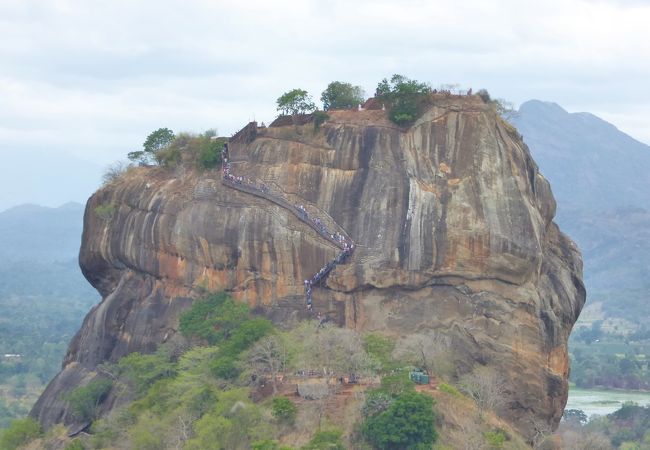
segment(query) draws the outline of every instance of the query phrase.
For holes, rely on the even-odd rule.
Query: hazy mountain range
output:
[[[103,164],[98,164],[64,154],[51,152],[46,149],[35,150],[31,148],[9,147],[0,143],[0,153],[3,157],[2,186],[0,190],[0,211],[24,203],[32,203],[53,206],[69,201],[84,202],[101,183],[101,177],[104,170]]]
[[[585,281],[588,293],[587,306],[601,302],[606,314],[624,318],[642,324],[650,315],[650,281],[648,277],[650,270],[650,147],[634,139],[607,122],[589,113],[569,113],[555,103],[532,100],[521,105],[518,114],[511,120],[522,134],[542,172],[549,179],[558,204],[557,221],[563,230],[575,240],[583,252]]]
[[[57,208],[51,208],[28,204],[17,206],[0,213],[0,295],[55,295],[63,301],[67,297],[77,296],[94,300],[98,295],[82,275],[78,265],[78,256],[83,226],[83,205],[76,203],[68,203]]]
[[[83,216],[84,206],[79,203],[70,202],[57,208],[52,208],[29,204],[25,204],[11,208],[0,213],[0,261],[21,261],[37,259],[42,262],[66,261],[77,258],[80,245],[83,226]]]

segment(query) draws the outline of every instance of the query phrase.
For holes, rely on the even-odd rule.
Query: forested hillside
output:
[[[64,397],[77,425],[70,428],[86,432],[71,434],[62,425],[43,431],[32,418],[16,422],[0,437],[0,448],[32,441],[29,448],[116,449],[261,450],[427,449],[446,450],[454,448],[521,450],[529,448],[516,431],[494,414],[503,408],[503,383],[497,381],[492,370],[483,368],[458,380],[457,387],[445,382],[451,369],[445,345],[432,334],[414,334],[401,339],[347,329],[313,320],[297,322],[282,330],[223,293],[205,295],[179,318],[181,335],[160,346],[154,354],[132,353],[116,362],[103,364],[87,383]],[[416,365],[422,369],[409,374]]]
[[[77,260],[82,228],[83,205],[71,203],[58,208],[47,208],[34,205],[23,205],[0,213],[0,393],[0,427],[7,426],[12,418],[25,415],[47,383],[58,371],[69,341],[78,329],[82,319],[98,298],[96,291],[83,279]]]

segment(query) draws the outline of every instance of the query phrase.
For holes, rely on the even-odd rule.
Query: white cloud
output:
[[[298,86],[308,89],[316,98],[330,80],[342,80],[360,84],[371,94],[379,79],[397,72],[433,83],[459,82],[468,87],[487,87],[494,95],[520,102],[533,98],[555,101],[569,109],[595,112],[637,138],[650,142],[647,119],[650,115],[650,90],[645,86],[650,75],[649,5],[644,1],[514,0],[452,2],[415,0],[401,1],[284,0],[235,2],[202,0],[186,1],[159,1],[5,0],[0,5],[0,57],[4,63],[0,79],[0,150],[32,145],[106,164],[140,145],[148,132],[162,125],[177,130],[200,130],[217,126],[225,135],[233,132],[254,117],[266,121],[273,119],[275,99],[285,90]]]

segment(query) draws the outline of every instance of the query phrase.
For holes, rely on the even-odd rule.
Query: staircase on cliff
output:
[[[233,175],[229,158],[227,142],[222,151],[222,184],[245,193],[259,197],[274,203],[290,212],[302,222],[310,227],[325,239],[342,250],[337,256],[326,264],[309,279],[304,280],[306,306],[308,310],[312,312],[312,293],[313,287],[326,278],[336,265],[341,264],[350,258],[355,248],[355,243],[348,237],[343,229],[337,225],[338,230],[331,232],[327,227],[319,215],[310,214],[303,204],[292,204],[281,194],[273,191],[264,183],[252,180],[246,177]],[[243,141],[250,142],[254,139],[257,128],[256,122],[251,122],[231,138],[231,141]],[[322,321],[326,320],[326,317],[322,317]],[[317,317],[321,317],[320,312]]]

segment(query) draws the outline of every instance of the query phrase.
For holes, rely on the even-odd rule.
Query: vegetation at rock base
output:
[[[239,304],[223,293],[214,293],[197,300],[180,317],[182,338],[172,339],[151,354],[132,353],[115,363],[101,365],[97,372],[111,380],[97,379],[73,391],[67,399],[76,416],[93,421],[88,435],[79,436],[69,443],[88,449],[120,448],[147,449],[183,448],[188,449],[346,449],[411,449],[428,448],[442,439],[437,425],[444,416],[435,414],[438,407],[428,392],[416,392],[417,385],[409,379],[410,362],[397,359],[409,345],[409,340],[388,338],[376,333],[361,334],[356,331],[310,321],[297,322],[291,329],[279,330],[268,321],[252,314],[246,305]],[[474,442],[484,445],[500,444],[501,436],[489,418],[478,424],[472,417]],[[438,395],[445,414],[455,414],[456,402],[464,408],[473,408],[472,401],[450,385]],[[334,406],[344,385],[342,380],[353,376],[368,383],[347,385],[357,404],[354,408]],[[109,388],[121,406],[98,418],[97,411]],[[506,433],[505,449],[523,448]],[[311,397],[307,386],[321,386],[322,397]],[[44,445],[55,438],[46,436],[39,438]],[[462,417],[475,416],[463,412]]]
[[[479,417],[481,417],[486,411],[491,410],[496,412],[504,403],[506,399],[506,386],[503,377],[496,373],[493,369],[485,367],[480,367],[460,378],[460,384],[461,390],[468,394],[476,403]]]
[[[0,432],[0,450],[14,450],[26,443],[40,436],[41,432],[40,426],[34,419],[29,418],[15,420],[11,423],[10,427]]]
[[[293,402],[286,397],[275,397],[272,401],[272,406],[273,416],[280,421],[292,425],[295,421],[297,413],[297,409]]]
[[[73,440],[65,446],[64,450],[85,450],[85,446],[83,444],[80,440]]]
[[[427,333],[413,333],[401,340],[394,350],[393,356],[397,359],[422,370],[428,374],[434,373],[448,375],[452,374],[454,367],[450,364],[449,343],[443,335],[431,331]]]
[[[357,107],[359,104],[363,104],[365,100],[365,93],[362,88],[345,82],[333,81],[327,87],[321,94],[321,100],[323,103],[323,109],[326,111],[332,109],[348,109]]]
[[[269,403],[255,403],[250,400],[250,392],[274,373],[252,364],[261,347],[271,349],[270,355],[276,354],[280,342],[291,342],[286,371],[296,370],[300,367],[328,367],[332,370],[363,370],[372,363],[362,363],[369,358],[362,349],[361,338],[354,338],[348,331],[330,327],[320,329],[308,322],[290,331],[280,332],[264,319],[251,315],[246,306],[235,302],[224,294],[211,294],[198,301],[180,317],[180,332],[200,345],[180,353],[167,344],[151,355],[130,354],[114,365],[106,365],[101,370],[116,378],[114,389],[128,392],[136,398],[129,406],[93,423],[90,448],[102,448],[119,436],[128,439],[135,448],[170,448],[180,440],[183,448],[194,449],[282,448],[276,441],[280,437],[275,430],[278,422],[290,429],[296,428],[301,412],[287,396],[273,397]],[[342,431],[329,428],[314,435],[301,449],[345,448],[341,441]],[[228,365],[234,372],[224,374],[214,368]],[[363,356],[351,355],[349,348],[357,349]]]
[[[301,450],[346,450],[342,442],[341,437],[342,433],[338,430],[334,429],[326,430],[317,431],[314,436],[307,445],[303,446]]]
[[[254,376],[270,378],[274,396],[277,392],[277,378],[282,374],[286,367],[288,362],[288,355],[287,346],[282,337],[277,335],[270,335],[262,338],[257,342],[253,346],[249,352],[248,361]],[[283,405],[290,409],[292,405],[285,404]],[[283,418],[288,419],[288,417]]]
[[[451,385],[446,383],[440,383],[438,387],[438,389],[442,392],[449,394],[455,397],[457,397],[461,396],[461,394],[458,389]]]
[[[248,313],[248,309],[246,305],[240,303],[236,303],[223,293],[209,295],[195,302],[191,308],[182,314],[179,323],[179,330],[186,337],[203,340],[209,344],[215,344],[221,340],[228,338],[234,329],[246,320]]]
[[[261,318],[250,318],[248,309],[246,305],[235,302],[224,294],[213,294],[198,302],[180,317],[180,331],[189,338],[200,339],[212,345],[220,345],[217,357],[212,364],[212,369],[215,376],[226,379],[235,379],[241,371],[237,364],[239,355],[249,348],[257,341],[272,330],[273,326],[268,320]]]
[[[394,449],[430,449],[437,437],[434,427],[433,399],[429,396],[411,391],[406,391],[394,396],[386,409],[369,416],[364,423],[363,430],[364,436],[375,448],[383,450]]]
[[[388,372],[394,369],[396,369],[398,364],[392,356],[395,346],[395,342],[390,338],[377,333],[369,333],[364,336],[363,341],[364,350],[377,362],[381,371]]]
[[[176,366],[172,363],[173,359],[173,355],[169,347],[162,346],[154,354],[148,354],[132,353],[120,359],[116,365],[111,370],[115,375],[127,379],[137,393],[144,393],[157,381],[177,375]]]
[[[99,411],[99,407],[110,391],[112,387],[112,381],[105,379],[96,379],[91,381],[86,385],[75,389],[65,397],[73,413],[78,420],[91,421],[96,419]]]
[[[485,433],[486,442],[490,448],[495,449],[502,449],[507,439],[506,433],[502,430],[499,429],[495,430],[489,431]]]
[[[385,78],[377,85],[375,96],[379,101],[385,102],[389,112],[389,118],[397,124],[402,126],[410,124],[416,120],[426,106],[430,101],[431,87],[426,83],[410,79],[402,75],[396,74],[389,79]]]

